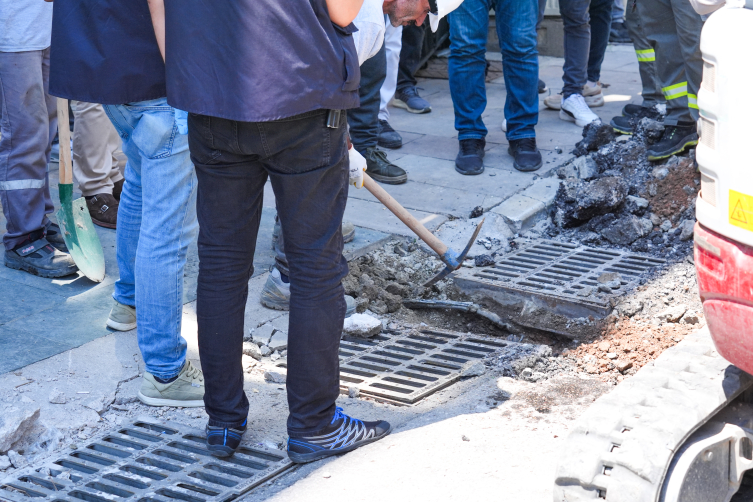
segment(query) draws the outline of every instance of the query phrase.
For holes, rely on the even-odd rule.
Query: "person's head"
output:
[[[383,5],[383,12],[389,16],[390,22],[394,27],[407,25],[413,22],[417,25],[421,25],[429,14],[431,18],[431,26],[433,31],[436,31],[439,20],[456,8],[461,4],[463,0],[384,0]]]

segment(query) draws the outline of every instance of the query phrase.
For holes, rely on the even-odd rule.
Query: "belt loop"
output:
[[[341,120],[342,110],[329,110],[327,118],[327,122],[326,124],[328,128],[338,129]]]

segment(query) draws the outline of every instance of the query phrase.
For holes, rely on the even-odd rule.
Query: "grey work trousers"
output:
[[[647,40],[655,52],[655,65],[657,74],[667,105],[666,125],[691,125],[698,120],[697,94],[702,78],[702,70],[703,64],[700,49],[700,37],[703,21],[687,0],[637,0],[638,15],[643,22],[643,29]]]
[[[107,193],[112,195],[114,183],[122,180],[126,162],[126,158],[121,149],[121,139],[110,121],[101,104],[71,100],[70,102],[74,117],[72,168],[73,174],[83,196],[90,196]]]
[[[626,26],[631,37],[638,60],[639,66],[639,72],[642,84],[642,90],[643,106],[650,107],[665,101],[656,73],[655,62],[655,52],[653,48],[646,38],[638,12],[635,0],[629,0],[626,10]]]
[[[57,126],[57,116],[56,99],[48,94],[50,48],[43,50],[19,52],[0,52],[0,200],[7,223],[7,231],[2,238],[6,250],[11,250],[28,241],[40,238],[49,222],[47,215],[55,209],[50,194],[47,168],[52,142]]]

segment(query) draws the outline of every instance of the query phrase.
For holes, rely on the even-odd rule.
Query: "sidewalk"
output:
[[[549,500],[557,446],[553,436],[564,437],[568,424],[588,403],[563,404],[560,414],[540,413],[520,398],[502,399],[499,405],[486,404],[503,389],[509,396],[538,391],[533,384],[488,375],[454,385],[412,408],[401,408],[344,397],[340,402],[361,419],[386,418],[398,426],[391,438],[334,462],[305,466],[251,495],[250,500],[322,500],[341,493],[351,497],[357,487],[360,495],[352,500],[383,500],[388,497],[448,500],[487,499],[525,500]],[[34,403],[41,408],[40,423],[47,427],[60,427],[85,437],[111,424],[100,416],[90,401],[112,395],[124,402],[134,397],[143,369],[134,332],[114,333],[104,327],[112,302],[111,295],[118,273],[115,257],[115,231],[97,228],[105,253],[107,276],[101,284],[94,284],[79,275],[55,281],[0,267],[0,401]],[[473,177],[460,176],[453,168],[458,146],[447,80],[425,80],[419,83],[432,106],[432,113],[418,116],[392,107],[390,123],[403,135],[404,147],[389,153],[390,159],[409,172],[409,183],[385,188],[431,230],[441,230],[442,225],[453,219],[467,219],[476,206],[499,211],[505,201],[539,201],[518,195],[570,157],[570,151],[581,136],[581,128],[558,119],[558,112],[545,109],[541,94],[539,124],[536,129],[545,164],[535,174],[515,171],[502,129],[505,88],[501,78],[487,86],[488,106],[483,116],[489,130],[484,174]],[[345,246],[348,259],[366,253],[393,235],[414,236],[366,190],[351,189],[345,218],[357,225],[356,241]],[[640,103],[640,84],[633,46],[609,46],[603,67],[601,82],[611,85],[605,91],[606,106],[593,110],[607,123],[627,102]],[[288,314],[263,308],[257,300],[273,258],[271,243],[275,201],[268,184],[246,312],[246,331],[268,322],[286,326]],[[247,375],[246,389],[252,396],[252,413],[258,418],[249,433],[254,440],[277,443],[284,438],[285,395],[283,385],[268,384],[256,374]],[[186,270],[183,332],[189,343],[189,358],[198,363],[196,339],[195,290],[198,262],[194,243]],[[205,418],[203,411],[159,410],[140,407],[141,412],[167,420],[175,420],[201,428]],[[542,57],[540,74],[554,94],[561,88],[561,59]],[[53,388],[67,393],[70,405],[61,417],[62,406],[47,402]],[[57,164],[50,165],[51,190],[57,206]],[[603,391],[589,388],[584,396]],[[0,212],[0,227],[6,224]]]

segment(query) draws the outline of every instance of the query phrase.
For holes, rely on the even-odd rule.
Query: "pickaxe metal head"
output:
[[[447,266],[442,271],[423,285],[424,287],[428,287],[445,278],[452,272],[460,268],[468,253],[475,241],[485,220],[482,220],[478,225],[463,251],[459,254],[450,248],[440,257],[441,261]]]

